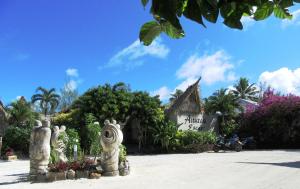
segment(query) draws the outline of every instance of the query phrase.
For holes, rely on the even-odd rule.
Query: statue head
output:
[[[109,120],[105,120],[104,123],[104,125],[109,125],[110,123],[110,121]]]
[[[54,126],[53,129],[54,133],[58,132],[59,130],[59,126]]]
[[[42,122],[39,120],[35,120],[36,127],[41,127],[42,126]]]
[[[51,124],[49,119],[44,119],[46,120],[42,120],[42,126],[45,127],[50,127]]]
[[[60,132],[64,132],[66,130],[66,126],[64,125],[63,124],[60,128]]]
[[[109,151],[112,149],[118,148],[121,143],[122,143],[123,139],[123,134],[121,130],[120,131],[120,127],[118,124],[117,125],[115,120],[113,120],[112,123],[106,122],[105,126],[102,128],[100,140],[102,146],[104,151]]]

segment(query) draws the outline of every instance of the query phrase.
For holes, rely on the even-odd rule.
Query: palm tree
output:
[[[217,91],[211,96],[205,99],[205,109],[206,113],[215,114],[220,113],[219,117],[220,121],[220,129],[221,133],[225,133],[226,130],[229,125],[228,123],[236,117],[237,113],[236,109],[240,109],[240,105],[238,104],[237,100],[233,94],[231,93],[227,93],[227,89],[225,89],[221,88],[221,89]]]
[[[256,84],[254,83],[253,82],[250,86],[249,84],[249,80],[246,78],[241,77],[237,83],[237,84],[234,85],[234,89],[231,90],[231,91],[237,99],[243,99],[247,100],[258,101],[258,94],[259,92],[254,85]]]
[[[33,95],[31,99],[32,103],[39,102],[39,107],[40,105],[41,110],[45,116],[50,115],[48,114],[53,114],[55,110],[58,106],[59,105],[60,97],[59,95],[55,93],[55,89],[53,88],[49,90],[46,89],[42,87],[38,87],[36,90],[36,92],[40,91],[42,93],[40,93]]]
[[[235,109],[239,107],[239,106],[234,95],[230,93],[227,93],[227,89],[221,88],[222,89],[218,90],[211,96],[206,99],[205,100],[205,111],[209,113],[213,113],[220,112],[225,115],[231,115],[235,114]]]
[[[172,102],[177,99],[178,99],[181,94],[183,94],[183,91],[179,89],[176,89],[175,93],[170,95],[172,96],[169,98],[170,103],[171,102]]]
[[[37,118],[37,115],[33,111],[31,107],[31,104],[26,101],[24,97],[22,97],[18,100],[13,102],[6,107],[8,114],[8,119],[10,124],[12,125],[21,126],[25,126],[28,124],[33,124],[35,119]]]

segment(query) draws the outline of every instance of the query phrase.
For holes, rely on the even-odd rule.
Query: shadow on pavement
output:
[[[298,168],[299,170],[300,166],[300,161],[296,161],[294,162],[290,162],[274,163],[258,162],[238,162],[236,163],[251,164],[266,165],[282,166],[285,167],[294,168]]]
[[[20,183],[25,182],[29,182],[28,178],[29,176],[29,174],[27,173],[23,173],[21,174],[17,174],[5,175],[5,176],[9,177],[13,176],[18,178],[17,179],[13,181],[9,182],[0,182],[0,186],[3,185],[7,185]]]

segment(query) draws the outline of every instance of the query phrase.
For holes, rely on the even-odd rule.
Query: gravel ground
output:
[[[103,177],[98,180],[94,180],[82,179],[74,181],[69,180],[50,183],[44,183],[32,184],[26,181],[29,170],[29,160],[8,162],[0,161],[0,189],[8,189],[12,188],[25,189],[58,189],[62,188],[83,189],[97,189],[101,188],[106,189],[149,189],[156,189],[161,188],[166,189],[187,188],[191,189],[195,188],[210,189],[300,189],[300,150],[276,150],[272,151],[252,151],[217,153],[183,154],[160,155],[128,156],[131,166],[131,175],[124,177]]]

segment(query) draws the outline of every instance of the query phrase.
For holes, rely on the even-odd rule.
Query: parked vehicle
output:
[[[240,142],[239,137],[236,135],[235,135],[229,139],[225,139],[225,137],[223,136],[219,136],[217,140],[216,145],[215,143],[213,149],[215,152],[219,152],[221,150],[234,150],[238,152],[240,152],[242,150],[243,146],[242,142]]]
[[[256,149],[256,142],[253,136],[249,137],[247,137],[242,140],[243,148],[246,149]]]

